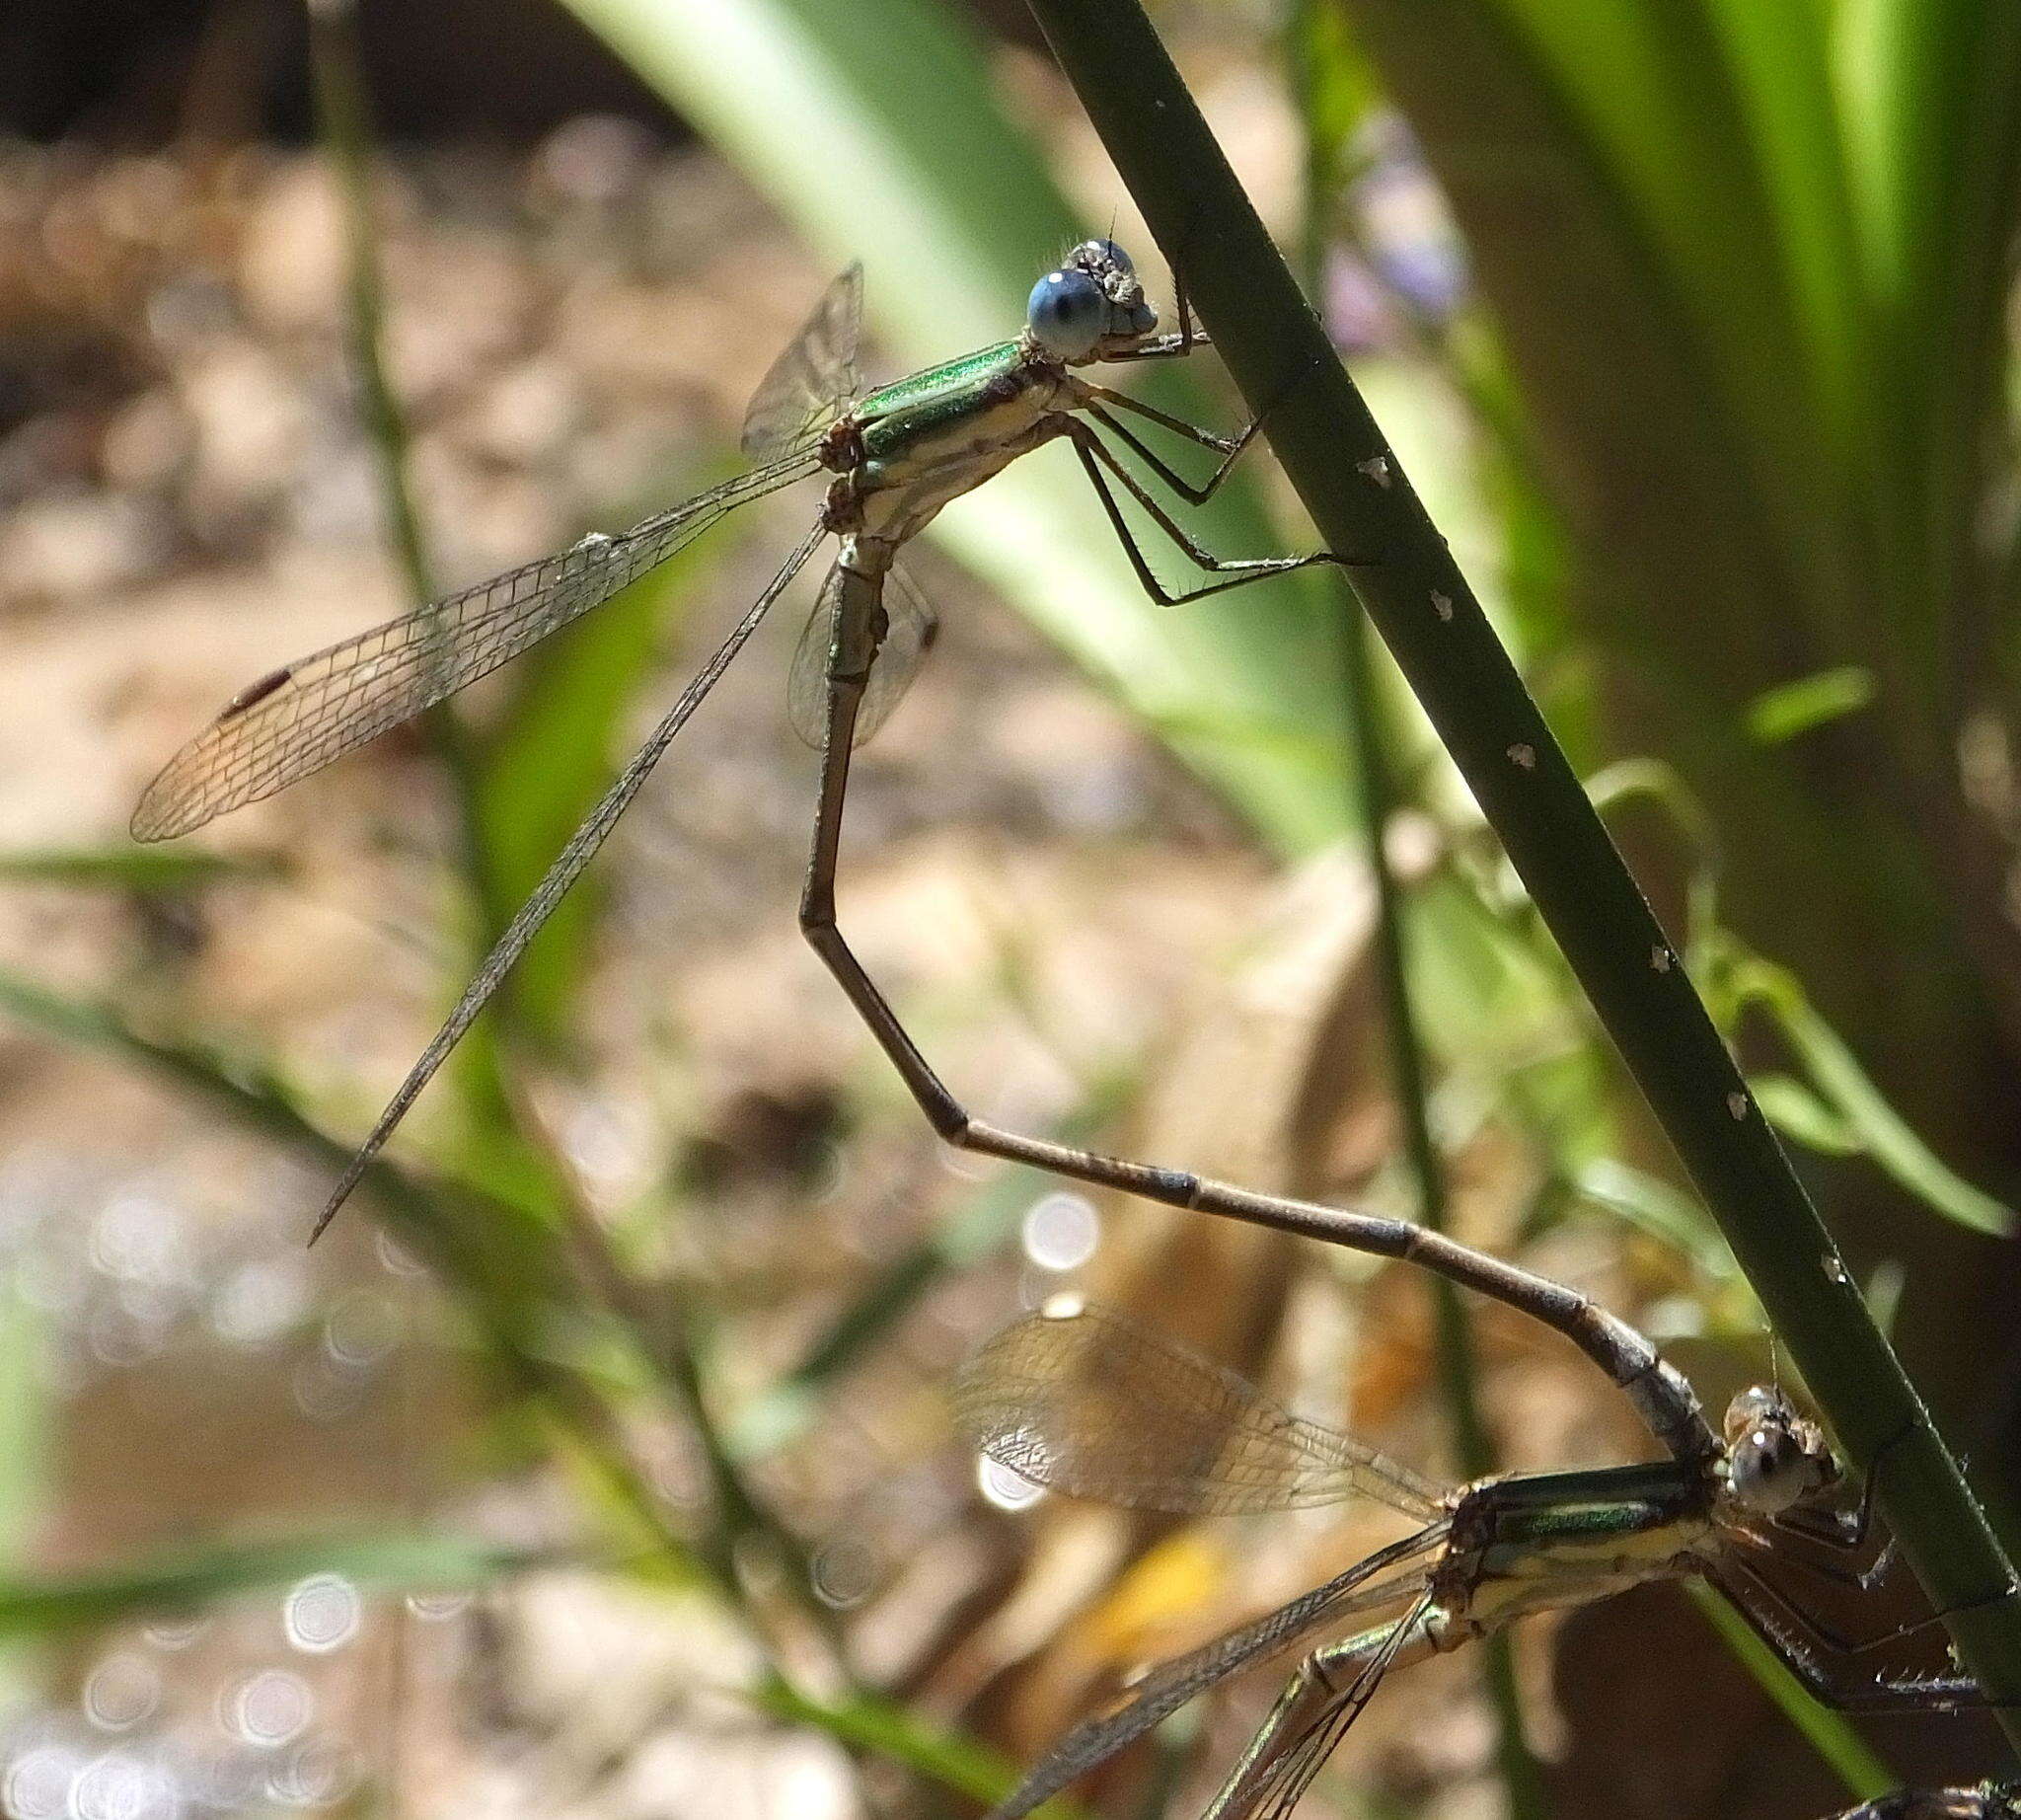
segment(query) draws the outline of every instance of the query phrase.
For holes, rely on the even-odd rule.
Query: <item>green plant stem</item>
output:
[[[710,1481],[712,1505],[711,1532],[698,1547],[715,1572],[726,1599],[743,1613],[754,1633],[770,1637],[771,1628],[738,1563],[744,1546],[754,1542],[768,1553],[786,1583],[786,1601],[827,1644],[839,1681],[858,1693],[847,1666],[846,1642],[835,1612],[819,1599],[813,1559],[792,1528],[772,1507],[746,1474],[715,1419],[706,1387],[688,1311],[655,1295],[627,1272],[588,1206],[571,1197],[562,1216],[583,1271],[614,1316],[626,1327],[676,1416],[694,1437]]]
[[[1401,890],[1385,840],[1396,799],[1390,754],[1392,732],[1385,710],[1373,637],[1359,606],[1335,581],[1327,590],[1334,597],[1343,688],[1354,754],[1354,813],[1377,902],[1374,935],[1391,1092],[1422,1225],[1447,1232],[1450,1206],[1444,1168],[1431,1129],[1427,1065],[1410,985]],[[1317,39],[1324,0],[1294,0],[1287,33],[1307,135],[1301,265],[1306,295],[1322,298],[1327,248],[1326,205],[1336,180],[1337,146],[1317,129]],[[1457,1285],[1438,1276],[1430,1280],[1439,1377],[1461,1478],[1475,1480],[1496,1470],[1495,1450],[1479,1405],[1477,1357],[1471,1327]],[[1484,1678],[1496,1720],[1496,1752],[1512,1820],[1541,1820],[1548,1810],[1539,1770],[1526,1739],[1512,1638],[1504,1632],[1485,1639]]]
[[[1431,1129],[1426,1062],[1410,986],[1401,890],[1383,840],[1395,801],[1387,750],[1387,730],[1374,659],[1373,636],[1361,612],[1349,602],[1340,627],[1343,669],[1352,721],[1365,856],[1376,891],[1375,947],[1389,1062],[1391,1093],[1422,1224],[1442,1234],[1450,1229],[1450,1203],[1443,1164]],[[1469,1480],[1495,1472],[1497,1457],[1479,1404],[1477,1351],[1459,1286],[1441,1276],[1430,1281],[1439,1377],[1460,1474]],[[1504,1631],[1484,1639],[1484,1678],[1497,1718],[1497,1757],[1513,1820],[1539,1820],[1549,1812],[1540,1771],[1526,1741],[1512,1637]]]
[[[409,596],[416,608],[439,592],[409,475],[411,431],[385,363],[385,296],[372,179],[373,131],[358,63],[353,0],[310,0],[307,9],[312,81],[318,137],[336,180],[345,230],[347,325],[352,366],[364,422],[375,454],[382,512]],[[479,906],[483,948],[504,929],[515,906],[500,899],[496,869],[489,862],[477,809],[476,763],[469,739],[450,703],[428,709],[424,724],[452,783],[463,871]]]
[[[1328,547],[1357,562],[1353,583],[1722,1231],[1851,1460],[1866,1472],[1887,1452],[1877,1491],[1902,1548],[1984,1686],[2021,1697],[2021,1593],[1987,1522],[1861,1298],[1679,960],[1475,599],[1135,0],[1031,0],[1042,28],[1163,251],[1185,274],[1189,297],[1250,408],[1269,412],[1268,437]],[[2010,1737],[2021,1743],[2021,1706],[2000,1715]]]
[[[1746,1664],[1788,1720],[1839,1778],[1855,1800],[1870,1800],[1901,1784],[1898,1777],[1842,1715],[1824,1709],[1725,1599],[1701,1582],[1693,1582],[1687,1589],[1703,1617],[1730,1649]]]
[[[1401,890],[1383,840],[1395,801],[1387,750],[1388,733],[1374,662],[1373,636],[1362,613],[1351,602],[1341,618],[1340,645],[1352,721],[1365,854],[1376,895],[1375,945],[1394,1103],[1422,1223],[1438,1233],[1450,1230],[1450,1204],[1443,1165],[1431,1130],[1425,1058],[1410,987]],[[1441,1388],[1462,1478],[1475,1480],[1496,1471],[1497,1457],[1479,1405],[1477,1352],[1458,1285],[1437,1276],[1429,1282]],[[1484,1678],[1497,1717],[1497,1755],[1513,1820],[1540,1820],[1549,1810],[1538,1766],[1526,1741],[1512,1637],[1504,1631],[1484,1639]]]
[[[1450,1206],[1443,1166],[1430,1125],[1426,1061],[1410,988],[1401,891],[1384,846],[1383,833],[1394,804],[1382,710],[1372,669],[1370,641],[1358,614],[1342,627],[1343,663],[1356,720],[1355,739],[1360,770],[1360,805],[1365,818],[1365,853],[1376,894],[1375,945],[1392,1088],[1406,1163],[1425,1227],[1444,1233],[1450,1229]],[[1455,1433],[1456,1450],[1463,1477],[1479,1478],[1495,1470],[1494,1450],[1477,1403],[1474,1347],[1456,1285],[1441,1277],[1433,1282],[1441,1375]]]

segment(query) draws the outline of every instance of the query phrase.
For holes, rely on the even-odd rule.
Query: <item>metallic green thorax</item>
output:
[[[1688,1521],[1709,1515],[1708,1486],[1703,1479],[1682,1474],[1676,1463],[1666,1461],[1487,1481],[1480,1508],[1493,1511],[1491,1542],[1496,1546],[1524,1549],[1546,1548],[1555,1543],[1667,1532],[1680,1535]]]
[[[864,452],[872,459],[888,455],[919,435],[930,433],[945,421],[973,411],[979,391],[993,380],[1014,374],[1026,357],[1018,341],[1007,341],[983,348],[946,363],[920,371],[870,393],[858,403],[851,415],[862,428]]]
[[[1455,1504],[1448,1556],[1435,1572],[1438,1648],[1445,1649],[1529,1612],[1588,1603],[1648,1579],[1675,1577],[1713,1535],[1715,1486],[1703,1477],[1667,1462],[1485,1482],[1470,1488]]]
[[[880,389],[836,421],[824,442],[822,460],[839,474],[830,491],[825,523],[844,540],[838,562],[866,575],[882,574],[901,546],[924,529],[945,504],[972,491],[1024,453],[1063,433],[1085,391],[1060,365],[1021,341],[998,344]]]
[[[856,404],[854,415],[866,423],[913,406],[927,403],[945,393],[963,391],[1018,364],[1023,357],[1023,349],[1017,341],[1008,341],[987,346],[935,366],[925,368],[871,391]]]

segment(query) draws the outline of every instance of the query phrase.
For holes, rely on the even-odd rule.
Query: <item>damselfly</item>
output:
[[[1928,1620],[1854,1643],[1823,1627],[1764,1570],[1770,1559],[1795,1560],[1827,1578],[1868,1583],[1841,1559],[1865,1541],[1868,1507],[1843,1508],[1837,1466],[1822,1435],[1777,1390],[1756,1387],[1733,1400],[1722,1444],[1703,1457],[1438,1486],[1345,1434],[1294,1415],[1238,1377],[1108,1311],[1063,1297],[990,1340],[963,1369],[953,1392],[958,1418],[988,1458],[1045,1488],[1137,1508],[1191,1515],[1250,1512],[1375,1498],[1421,1527],[1275,1611],[1149,1672],[1120,1706],[1071,1730],[991,1818],[1014,1820],[1235,1672],[1366,1614],[1389,1611],[1379,1624],[1313,1647],[1208,1809],[1208,1820],[1283,1820],[1392,1667],[1456,1648],[1529,1615],[1591,1603],[1645,1582],[1700,1576],[1718,1589],[1815,1696],[1844,1710],[1930,1710],[1984,1704],[1975,1683],[1952,1673],[1894,1679],[1861,1663],[1871,1648],[1932,1623]],[[1792,1541],[1821,1546],[1819,1557],[1789,1549]]]
[[[1972,1786],[1937,1789],[1902,1789],[1834,1816],[1833,1820],[2021,1820],[2021,1782],[1989,1781]]]
[[[145,791],[131,822],[136,839],[164,840],[274,793],[470,684],[606,600],[672,555],[734,507],[824,472],[832,477],[814,524],[578,829],[507,928],[337,1183],[315,1229],[319,1233],[630,803],[692,714],[818,545],[832,535],[841,545],[792,666],[792,719],[825,753],[801,925],[888,1049],[919,1059],[839,933],[834,914],[834,874],[851,749],[889,713],[932,638],[932,617],[904,587],[886,588],[899,551],[946,505],[1029,451],[1059,438],[1071,442],[1145,588],[1163,604],[1200,598],[1339,556],[1223,560],[1198,547],[1110,445],[1120,442],[1173,493],[1197,504],[1212,496],[1257,429],[1223,437],[1075,375],[1077,366],[1184,356],[1202,342],[1182,306],[1178,333],[1163,335],[1127,255],[1105,240],[1085,242],[1033,288],[1020,336],[857,398],[861,268],[843,272],[764,380],[747,414],[742,446],[755,468],[617,536],[598,535],[289,664],[245,688]],[[1212,580],[1175,594],[1163,590],[1126,525],[1116,489],[1133,497]],[[1119,418],[1131,412],[1217,453],[1221,463],[1202,485],[1188,484]],[[936,1081],[930,1112],[945,1134],[952,1100]]]

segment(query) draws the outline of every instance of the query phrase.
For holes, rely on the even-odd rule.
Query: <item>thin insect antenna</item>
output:
[[[1766,1332],[1770,1369],[1770,1385],[1778,1396],[1783,1395],[1780,1371],[1780,1352],[1778,1336],[1771,1327]]]

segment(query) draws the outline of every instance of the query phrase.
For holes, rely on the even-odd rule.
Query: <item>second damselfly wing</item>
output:
[[[861,391],[858,366],[862,301],[862,268],[860,262],[851,265],[833,280],[802,328],[781,352],[751,397],[740,433],[740,451],[755,466],[764,466],[796,449],[814,444]]]
[[[938,637],[938,617],[904,567],[895,565],[885,576],[884,603],[886,622],[853,733],[853,744],[861,746],[890,720]],[[823,743],[828,706],[828,678],[836,630],[835,611],[826,589],[809,613],[790,664],[787,694],[789,722],[803,743],[818,750]]]
[[[1445,1488],[1323,1424],[1296,1416],[1241,1378],[1108,1309],[1064,1298],[1001,1332],[978,1351],[956,1379],[952,1394],[957,1419],[982,1452],[1011,1472],[1048,1488],[1132,1508],[1186,1514],[1225,1514],[1337,1504],[1356,1496],[1368,1496],[1423,1523],[1440,1515]]]
[[[1134,1682],[1119,1704],[1067,1733],[997,1811],[996,1820],[1026,1814],[1209,1689],[1361,1614],[1421,1597],[1449,1528],[1442,1488],[1345,1434],[1294,1414],[1242,1379],[1110,1310],[1064,1297],[993,1337],[966,1363],[952,1389],[956,1418],[985,1456],[1037,1485],[1125,1507],[1189,1515],[1229,1515],[1342,1503],[1359,1496],[1385,1503],[1420,1524],[1415,1532],[1268,1614],[1154,1668]]]

